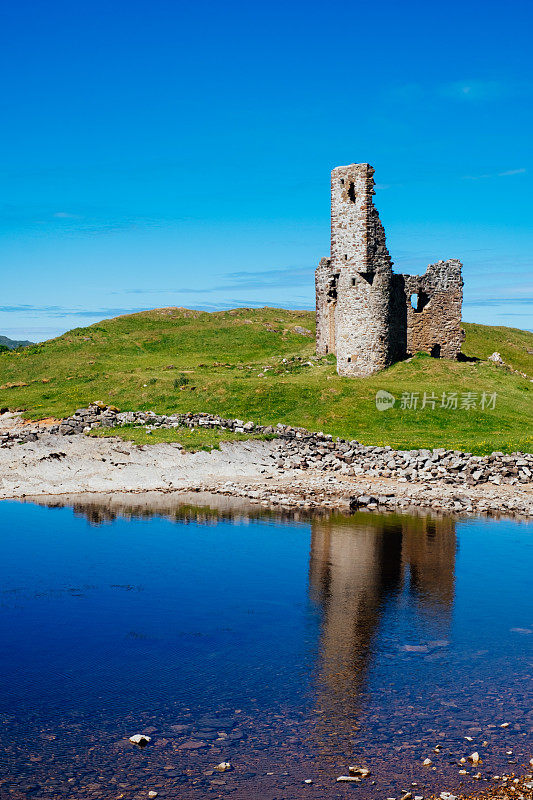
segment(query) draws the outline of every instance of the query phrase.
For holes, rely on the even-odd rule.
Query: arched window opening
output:
[[[419,313],[422,312],[429,302],[430,298],[428,295],[423,292],[413,293],[410,297],[410,301],[411,305],[415,312]]]

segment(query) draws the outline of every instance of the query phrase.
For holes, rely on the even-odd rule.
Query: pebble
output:
[[[206,742],[202,740],[189,740],[180,745],[179,744],[179,749],[188,750],[193,750],[201,748],[206,746]]]
[[[142,747],[146,745],[151,742],[151,737],[143,734],[136,734],[130,737],[129,736],[129,741],[133,744],[135,744]]]
[[[365,767],[350,766],[348,769],[350,775],[358,776],[363,777],[367,777],[370,773],[370,769]]]
[[[155,791],[152,790],[148,792],[148,798],[150,798],[150,800],[154,800],[158,795],[159,794]]]
[[[228,771],[232,769],[232,766],[230,762],[222,762],[213,768],[219,772],[224,772]]]

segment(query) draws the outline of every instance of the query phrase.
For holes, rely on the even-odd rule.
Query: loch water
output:
[[[0,798],[119,798],[140,800],[155,790],[161,799],[227,797],[273,800],[301,798],[400,798],[406,790],[425,798],[435,791],[463,792],[486,787],[496,775],[523,774],[533,751],[533,526],[519,520],[371,514],[281,515],[199,495],[194,506],[171,496],[145,496],[0,503]],[[357,784],[337,783],[351,765],[368,767],[372,773]],[[142,749],[127,741],[135,733],[148,733],[151,743]],[[475,750],[481,755],[479,766],[457,763]],[[233,765],[229,772],[212,771],[223,760]]]

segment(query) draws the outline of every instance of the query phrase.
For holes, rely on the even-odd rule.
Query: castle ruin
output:
[[[316,272],[316,320],[317,354],[335,353],[337,357],[337,371],[341,376],[358,377],[370,375],[397,361],[422,351],[439,358],[457,359],[465,335],[461,327],[462,293],[462,263],[454,258],[429,265],[423,276],[393,274],[393,264],[386,245],[385,231],[373,202],[374,188],[374,168],[365,163],[337,167],[331,173],[331,257],[321,259]]]

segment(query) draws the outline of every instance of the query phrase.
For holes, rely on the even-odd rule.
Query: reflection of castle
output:
[[[318,672],[317,710],[323,722],[318,724],[317,733],[331,742],[332,731],[338,747],[353,734],[357,723],[358,708],[374,641],[382,613],[390,602],[405,589],[420,601],[421,610],[428,612],[440,629],[449,623],[454,593],[454,569],[456,546],[455,524],[452,519],[419,518],[360,514],[354,518],[338,517],[312,523],[310,567],[310,598],[321,607],[323,613]]]

